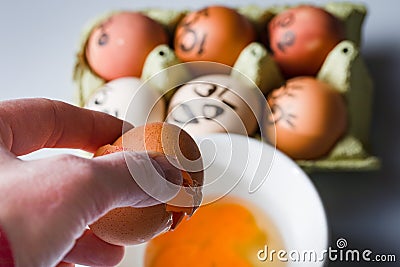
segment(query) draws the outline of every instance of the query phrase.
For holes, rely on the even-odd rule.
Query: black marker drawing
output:
[[[96,96],[94,100],[94,104],[97,105],[103,105],[107,100],[107,92],[105,90],[101,90]]]
[[[294,114],[290,113],[286,110],[285,110],[279,105],[275,103],[271,105],[271,109],[272,113],[268,116],[267,120],[268,124],[277,124],[282,122],[286,122],[291,128],[295,128],[296,126],[294,122],[295,121],[297,117]]]
[[[209,97],[213,94],[214,94],[218,87],[216,86],[218,85],[212,84],[206,84],[210,86],[211,87],[207,89],[206,92],[203,93],[203,92],[199,90],[203,88],[204,87],[200,88],[197,85],[194,89],[194,92],[198,95],[202,97]]]
[[[203,115],[205,119],[210,120],[217,118],[219,116],[224,113],[224,109],[216,105],[210,104],[204,104],[202,110]]]
[[[270,98],[275,99],[277,99],[281,97],[286,96],[295,98],[295,91],[297,90],[301,90],[303,86],[299,86],[295,84],[285,84],[283,87],[278,90],[274,91],[271,95]]]
[[[200,55],[204,52],[204,46],[207,38],[207,34],[206,33],[200,34],[193,29],[192,26],[194,24],[202,17],[208,17],[208,9],[206,8],[195,13],[192,19],[185,19],[182,21],[180,26],[184,29],[182,33],[178,38],[178,40],[180,40],[179,48],[184,52],[190,52],[196,48],[198,45],[197,54]],[[188,34],[192,35],[192,39],[191,37],[192,42],[190,43],[186,43],[188,42],[183,43],[182,40],[186,36],[185,41],[190,40],[187,36]]]
[[[222,88],[221,92],[215,97],[223,103],[227,105],[234,110],[236,110],[237,107],[234,105],[228,102],[227,100],[223,99],[224,94],[230,91],[231,90],[225,87],[219,87],[215,84],[210,84],[212,83],[208,84],[207,85],[211,86],[207,89],[206,88],[206,92],[202,92],[201,89],[205,88],[204,87],[198,88],[200,87],[195,87],[194,92],[198,95],[202,97],[210,97],[216,93],[217,91],[217,89]],[[206,85],[205,84],[201,84],[204,85]]]
[[[206,41],[207,35],[208,34],[204,34],[201,39],[200,46],[199,44],[199,49],[197,53],[199,55],[203,54],[204,50],[204,45]]]
[[[296,37],[295,33],[289,30],[290,31],[285,32],[281,39],[277,44],[278,49],[285,53],[285,49],[291,46],[295,43]]]
[[[112,22],[112,18],[109,18],[109,19],[102,23],[99,27],[101,34],[98,40],[98,45],[103,46],[107,44],[109,40],[109,36],[106,32],[106,27]]]
[[[201,109],[200,113],[197,117],[192,110],[190,103],[180,103],[177,107],[173,109],[171,116],[174,121],[178,123],[184,124],[193,123],[199,123],[199,119],[211,120],[215,119],[225,113],[225,108],[220,106],[215,102],[221,102],[229,107],[235,111],[237,107],[233,104],[228,102],[227,100],[223,99],[226,93],[230,91],[227,87],[221,87],[215,84],[209,83],[199,83],[199,85],[194,85],[193,90],[197,95],[204,99],[204,101],[201,99],[197,99],[198,101],[202,101],[200,105]],[[187,117],[185,118],[178,118],[178,116]],[[180,110],[184,112],[176,112]],[[209,97],[209,100],[205,99]],[[211,104],[214,102],[215,104]]]
[[[284,28],[289,26],[293,24],[295,20],[295,17],[293,13],[291,12],[284,15],[280,15],[279,19],[275,20],[274,27],[282,27]]]
[[[117,109],[113,110],[103,107],[107,102],[108,101],[109,93],[110,88],[106,87],[105,91],[104,89],[98,92],[95,97],[93,103],[96,106],[100,106],[95,109],[96,110],[112,115],[116,117],[119,117],[119,112]]]
[[[181,103],[177,108],[174,108],[174,110],[172,114],[171,113],[172,118],[174,121],[182,124],[187,123],[195,123],[195,124],[199,123],[198,119],[196,117],[193,113],[190,107],[190,106],[185,103]],[[184,113],[187,117],[187,120],[183,119],[180,119],[176,117],[178,115],[177,111],[179,110],[177,109],[182,109]]]
[[[208,17],[209,15],[208,11],[209,12],[208,8],[204,8],[204,9],[198,11],[193,14],[193,18],[191,19],[188,18],[190,17],[186,17],[181,23],[181,26],[186,27],[190,26],[197,22],[200,18],[204,17]]]
[[[267,119],[269,124],[284,122],[286,122],[291,128],[295,128],[296,126],[294,122],[297,117],[290,112],[290,106],[283,107],[278,103],[280,99],[287,97],[292,98],[296,98],[296,91],[304,89],[302,88],[304,87],[291,83],[290,84],[286,84],[276,91],[274,91],[270,97],[271,109],[271,113]]]
[[[109,40],[109,37],[107,33],[103,32],[102,33],[98,40],[98,45],[103,46],[107,44]]]

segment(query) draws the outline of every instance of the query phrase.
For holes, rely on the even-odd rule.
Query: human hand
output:
[[[12,250],[16,266],[54,266],[62,262],[63,266],[71,266],[75,263],[94,266],[106,266],[115,265],[122,259],[124,248],[109,244],[99,239],[86,227],[113,208],[125,206],[135,207],[158,204],[159,202],[142,191],[131,176],[146,174],[152,176],[161,175],[174,184],[182,184],[181,172],[170,164],[163,155],[132,152],[120,152],[92,159],[86,159],[70,155],[62,155],[49,158],[29,161],[22,161],[16,157],[44,148],[77,148],[92,152],[102,145],[111,143],[121,135],[123,122],[106,114],[82,109],[57,101],[42,99],[25,99],[0,102],[0,195],[0,225],[7,236]],[[166,182],[157,184],[160,199],[170,199],[177,193]],[[128,170],[125,158],[134,159],[129,162],[137,163],[132,174]]]

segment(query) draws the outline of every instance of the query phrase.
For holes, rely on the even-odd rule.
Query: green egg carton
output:
[[[330,84],[344,95],[347,103],[349,120],[350,124],[346,135],[337,142],[328,155],[317,160],[298,160],[297,162],[306,172],[319,171],[362,171],[380,169],[380,160],[368,153],[369,136],[371,116],[371,108],[373,93],[373,84],[360,52],[362,27],[367,11],[365,5],[348,2],[331,2],[322,7],[344,22],[346,33],[346,40],[338,44],[327,57],[316,78]],[[257,85],[263,93],[267,94],[270,90],[280,87],[284,82],[283,77],[271,54],[263,44],[254,41],[242,50],[233,68]],[[173,73],[168,73],[168,67],[177,66],[181,63],[170,46],[166,45],[159,45],[147,57],[143,69],[141,79],[150,82],[151,86],[163,93],[170,92],[164,95],[167,102],[173,92],[168,90],[178,83],[188,81],[192,78],[185,67],[179,68],[175,67]],[[79,106],[84,106],[87,99],[100,87],[105,84],[104,80],[95,74],[90,68],[86,60],[85,52],[88,39],[91,32],[95,27],[112,15],[120,11],[112,11],[97,17],[84,28],[78,47],[73,78],[77,88],[76,101]],[[249,19],[259,33],[263,32],[268,22],[278,13],[292,6],[278,5],[266,7],[248,5],[241,7],[237,7],[237,11]],[[145,10],[131,10],[141,12],[162,24],[168,32],[171,40],[178,23],[190,10],[147,9]],[[167,68],[166,74],[162,75],[157,75],[157,79],[149,79]]]

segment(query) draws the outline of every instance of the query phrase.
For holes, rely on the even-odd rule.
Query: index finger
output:
[[[0,142],[7,149],[16,155],[23,155],[37,150],[43,148],[75,148],[93,152],[99,147],[114,141],[123,133],[123,121],[107,114],[77,107],[63,102],[41,98],[35,98],[31,99],[25,99],[11,100],[0,102]]]

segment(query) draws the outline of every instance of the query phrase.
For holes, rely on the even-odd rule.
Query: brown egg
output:
[[[96,236],[105,241],[112,244],[125,246],[139,244],[147,241],[166,230],[169,228],[171,218],[171,214],[166,211],[165,205],[157,205],[145,208],[117,208],[112,210],[90,226],[90,228]]]
[[[144,15],[138,12],[121,12],[113,15],[99,25],[91,32],[86,48],[86,60],[93,71],[102,78],[108,81],[123,77],[129,76],[140,77],[141,75],[143,66],[147,56],[157,45],[168,43],[168,36],[166,30],[159,23]]]
[[[256,34],[252,24],[243,16],[233,9],[221,6],[210,6],[195,12],[192,12],[185,16],[177,26],[174,43],[176,54],[183,61],[212,61],[232,66],[238,57],[243,48],[256,39]]]
[[[284,75],[288,78],[297,76],[310,75],[315,76],[322,65],[329,52],[341,41],[345,39],[345,35],[344,26],[340,20],[321,8],[307,5],[301,5],[296,7],[290,8],[274,17],[268,25],[269,29],[269,44],[272,51],[274,59],[280,67]]]
[[[183,172],[184,181],[183,185],[191,188],[194,195],[193,200],[194,207],[181,207],[170,204],[161,204],[150,207],[142,208],[125,207],[112,210],[90,226],[90,229],[101,239],[112,244],[121,245],[131,245],[146,242],[160,233],[170,228],[175,228],[186,214],[191,215],[201,202],[202,196],[200,187],[203,183],[203,171],[190,171],[193,170],[202,170],[201,154],[195,142],[185,131],[174,125],[160,122],[161,123],[152,123],[132,129],[119,138],[113,145],[106,145],[99,149],[96,155],[103,155],[123,150],[140,151],[156,151],[171,156],[176,156],[179,163],[186,172]]]
[[[274,136],[274,122],[276,127],[276,147],[294,159],[315,159],[327,154],[341,136],[345,133],[347,126],[347,111],[345,101],[341,94],[336,91],[329,85],[312,77],[299,77],[288,80],[285,85],[271,93],[267,100],[272,112],[265,126],[266,134],[270,136]]]

